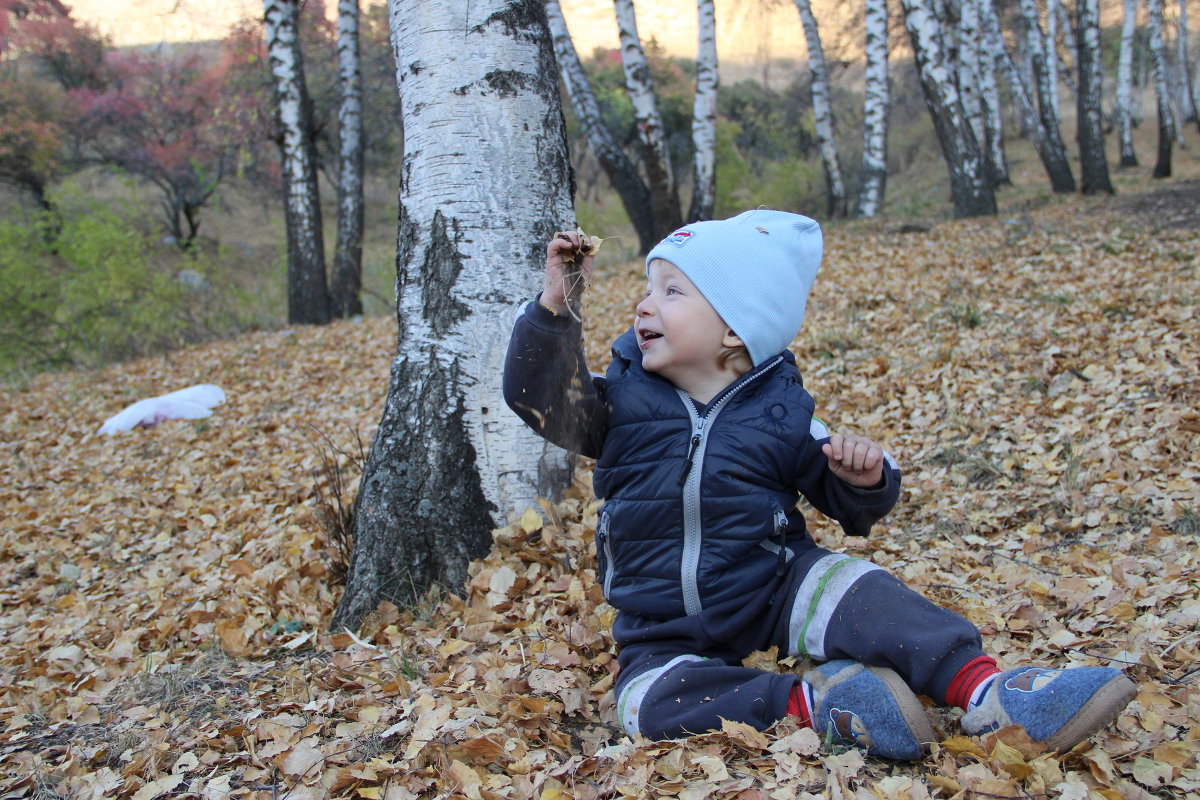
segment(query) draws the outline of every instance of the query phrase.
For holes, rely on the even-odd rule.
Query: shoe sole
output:
[[[1105,684],[1081,707],[1079,711],[1058,730],[1047,739],[1046,744],[1051,752],[1065,752],[1113,721],[1125,707],[1137,695],[1137,687],[1127,676],[1121,674],[1115,676]]]
[[[912,735],[921,746],[922,752],[928,753],[936,737],[923,706],[912,691],[892,669],[871,666],[866,668],[883,682],[897,705]]]

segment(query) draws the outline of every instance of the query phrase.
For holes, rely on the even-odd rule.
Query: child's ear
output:
[[[726,348],[732,348],[745,347],[744,343],[738,335],[731,329],[727,328],[722,341],[722,346]]]

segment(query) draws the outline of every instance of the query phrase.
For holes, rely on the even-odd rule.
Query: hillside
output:
[[[934,713],[941,743],[923,763],[898,765],[850,752],[822,751],[816,737],[785,722],[765,736],[737,728],[676,743],[630,742],[613,723],[611,615],[595,582],[593,538],[597,507],[586,468],[569,497],[501,528],[462,598],[442,593],[413,611],[384,607],[355,636],[325,631],[339,593],[331,581],[338,551],[320,523],[320,497],[331,485],[322,454],[350,469],[358,435],[369,444],[385,389],[395,324],[386,318],[248,335],[97,371],[40,376],[23,388],[0,389],[0,642],[0,797],[408,798],[793,797],[1186,797],[1200,792],[1200,326],[1199,184],[1193,180],[1112,198],[1023,202],[996,218],[904,228],[886,220],[833,227],[804,330],[794,345],[808,387],[834,429],[857,429],[883,440],[906,472],[902,502],[868,540],[851,540],[810,511],[815,535],[826,546],[869,557],[979,625],[1000,663],[1116,664],[1137,680],[1141,692],[1113,727],[1067,755],[1052,756],[1006,732],[979,740],[960,737],[954,713]],[[207,421],[173,422],[112,437],[95,434],[103,420],[134,400],[200,382],[217,383],[230,397]],[[587,311],[590,361],[602,367],[608,340],[626,326],[641,279],[639,265],[602,262]],[[787,670],[764,654],[760,666]]]

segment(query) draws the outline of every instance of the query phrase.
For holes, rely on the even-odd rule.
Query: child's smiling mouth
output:
[[[638,330],[639,341],[639,345],[643,350],[653,341],[664,336],[662,333],[650,330]]]

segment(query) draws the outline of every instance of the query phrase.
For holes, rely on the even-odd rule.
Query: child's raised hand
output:
[[[580,228],[573,231],[560,232],[547,244],[547,257],[543,291],[540,300],[541,304],[557,314],[573,313],[572,308],[578,306],[579,298],[591,279],[594,257],[597,246],[593,237],[589,237]]]
[[[880,445],[866,437],[854,434],[845,435],[834,433],[826,444],[822,445],[822,451],[827,457],[830,470],[839,478],[845,482],[858,487],[867,488],[877,486],[883,478],[884,453]]]

